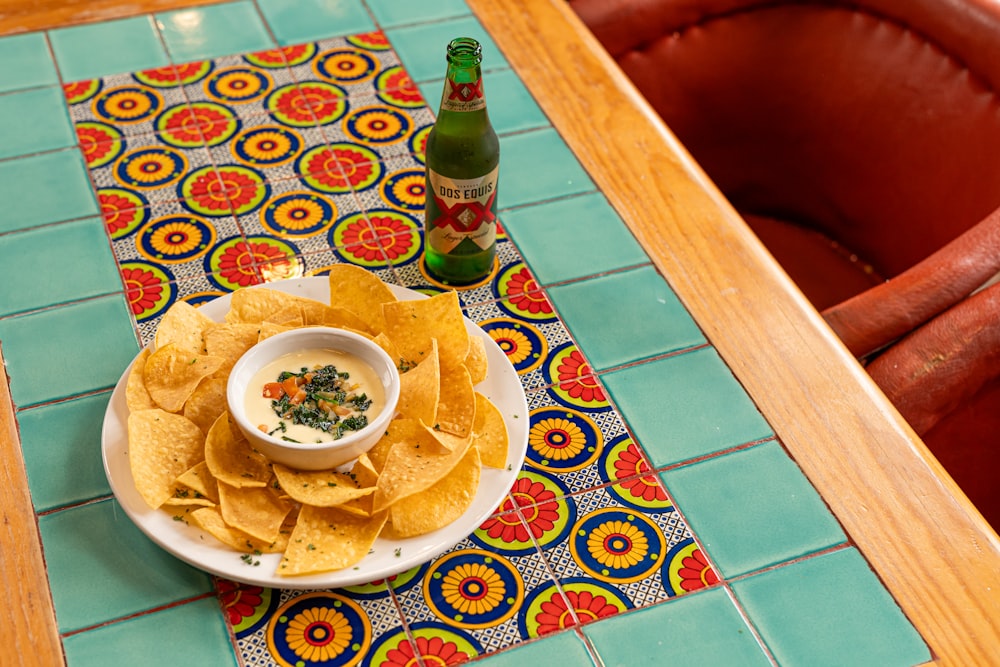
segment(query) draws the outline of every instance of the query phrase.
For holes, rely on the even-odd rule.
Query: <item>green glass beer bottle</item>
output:
[[[472,38],[456,38],[449,43],[447,49],[447,74],[438,116],[426,140],[426,170],[425,265],[432,277],[448,285],[466,285],[481,281],[492,271],[496,254],[496,204],[499,156],[499,141],[488,117],[481,73],[481,45]]]

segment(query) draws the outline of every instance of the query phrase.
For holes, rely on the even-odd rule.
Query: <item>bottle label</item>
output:
[[[426,242],[439,252],[448,253],[464,240],[468,239],[484,250],[494,244],[496,235],[496,200],[499,166],[483,177],[472,179],[451,179],[428,169],[428,178],[430,190],[427,195],[433,198],[433,206],[428,209],[436,213],[436,217],[427,221]]]
[[[481,77],[474,82],[466,82],[460,83],[447,78],[445,84],[441,104],[441,110],[463,112],[477,111],[484,109],[486,105],[483,89],[483,81]]]

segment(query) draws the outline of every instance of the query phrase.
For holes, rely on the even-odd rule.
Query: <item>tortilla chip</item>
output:
[[[389,338],[382,330],[371,339],[384,350],[392,360],[396,362],[398,368],[400,359],[398,350]]]
[[[222,360],[216,357],[192,353],[173,343],[159,347],[147,358],[143,371],[143,378],[147,390],[157,405],[169,412],[179,412],[202,379],[216,372],[222,364]]]
[[[270,542],[258,539],[242,531],[227,524],[222,516],[220,508],[216,507],[209,508],[202,508],[191,512],[190,517],[193,523],[223,543],[235,550],[253,554],[258,553],[271,553],[283,551],[288,544],[289,530],[280,530],[277,539]]]
[[[366,456],[370,464],[378,474],[383,469],[385,461],[393,445],[401,436],[400,431],[401,425],[408,424],[414,420],[402,419],[394,419],[389,423],[383,436],[367,451]]]
[[[478,489],[481,471],[480,453],[476,447],[470,447],[462,458],[449,473],[425,490],[407,497],[405,501],[392,505],[389,511],[395,538],[405,538],[425,534],[446,526],[460,517],[469,507],[474,499]]]
[[[335,506],[339,509],[353,516],[365,518],[373,516],[372,506],[373,502],[373,493],[367,495],[352,499],[342,504]]]
[[[378,473],[367,455],[363,453],[355,462],[349,474],[360,489],[373,489],[377,486]],[[373,494],[364,495],[340,505],[341,509],[357,516],[371,516],[373,512]]]
[[[458,451],[463,452],[471,445],[472,439],[472,434],[465,436],[460,436],[444,431],[439,428],[421,423],[422,427],[426,430],[442,451]]]
[[[203,379],[197,386],[184,405],[183,414],[197,424],[206,435],[216,420],[226,409],[227,404],[226,393],[226,378],[216,376]]]
[[[470,348],[464,364],[469,372],[473,385],[477,385],[486,379],[488,370],[488,361],[486,353],[485,341],[482,336],[477,335],[469,336]]]
[[[207,354],[222,359],[221,372],[227,373],[245,352],[259,341],[260,325],[251,323],[216,323],[206,329],[203,336]]]
[[[469,336],[456,292],[446,291],[428,298],[387,303],[382,306],[386,324],[385,332],[396,346],[402,359],[411,364],[417,364],[430,352],[432,338],[437,338],[441,368],[460,365],[468,355],[469,345]]]
[[[382,313],[382,304],[394,302],[397,298],[391,289],[371,271],[352,264],[336,264],[330,267],[328,277],[330,290],[330,305],[342,307],[351,311],[367,324],[369,329],[374,332],[381,332],[385,330],[385,320]]]
[[[198,507],[208,507],[215,506],[217,503],[199,494],[194,490],[182,484],[176,484],[172,497],[162,507],[169,505],[175,507],[187,506]]]
[[[165,512],[169,515],[176,521],[183,522],[189,525],[193,523],[192,517],[194,512],[200,509],[205,509],[205,506],[193,505],[187,505],[175,504],[171,502],[167,502],[160,506],[159,510]]]
[[[215,323],[209,318],[188,302],[179,299],[170,307],[160,320],[157,326],[154,342],[157,349],[172,343],[189,354],[204,354],[203,335],[204,330]]]
[[[440,382],[440,396],[437,408],[436,419],[432,422],[424,422],[434,425],[436,429],[464,438],[471,436],[475,415],[476,401],[474,388],[468,370],[463,366],[443,369]]]
[[[316,303],[314,300],[265,287],[249,287],[234,291],[231,298],[230,309],[224,319],[229,323],[237,322],[258,324],[276,317],[287,317],[289,306],[297,309],[304,303],[309,302]]]
[[[279,532],[286,517],[291,510],[291,504],[281,499],[271,488],[235,487],[220,481],[219,488],[219,507],[225,523],[267,543],[271,543],[278,539]]]
[[[273,313],[264,319],[262,324],[269,324],[280,325],[289,328],[295,328],[304,326],[302,310],[298,303],[293,303]]]
[[[140,495],[151,508],[156,509],[173,497],[177,477],[199,462],[204,457],[204,436],[198,426],[181,415],[173,414],[160,409],[149,409],[134,412],[129,415],[127,425],[129,448],[128,453],[131,471],[136,488]]]
[[[208,469],[216,479],[235,487],[264,487],[270,482],[272,475],[270,462],[253,448],[236,426],[230,423],[227,409],[216,420],[210,429],[204,443],[204,456]]]
[[[449,473],[463,456],[467,447],[449,451],[443,449],[434,437],[432,431],[421,424],[412,420],[397,419],[394,423],[397,427],[394,434],[397,439],[392,445],[379,476],[373,503],[373,511],[378,512],[414,494],[424,490]]]
[[[279,464],[274,464],[273,469],[279,484],[291,499],[306,505],[321,507],[339,506],[361,497],[372,494],[375,489],[374,485],[363,489],[349,473],[343,473],[335,470],[319,471],[298,471]]]
[[[431,424],[435,423],[441,392],[441,380],[436,339],[432,339],[432,345],[430,351],[418,365],[400,374],[400,392],[397,408],[398,412],[404,417]]]
[[[509,436],[503,415],[493,402],[483,395],[476,392],[476,408],[475,421],[473,427],[473,445],[479,449],[483,465],[499,469],[505,467],[509,444]]]
[[[367,453],[362,453],[352,466],[351,470],[351,474],[360,488],[372,487],[376,486],[379,473],[378,472]]]
[[[150,348],[146,347],[141,350],[134,361],[127,380],[125,390],[126,404],[130,412],[158,407],[147,391],[143,374],[146,361],[151,353]]]
[[[351,329],[369,334],[374,333],[364,320],[346,308],[330,306],[316,301],[310,300],[300,305],[305,326],[322,326]]]
[[[284,576],[295,576],[343,569],[354,565],[362,560],[376,540],[387,518],[387,512],[382,512],[370,518],[357,517],[338,508],[322,508],[303,505],[277,574]]]
[[[182,484],[217,504],[219,499],[218,484],[216,479],[210,472],[205,461],[201,461],[178,477],[176,481]]]
[[[276,334],[291,330],[294,328],[300,328],[297,326],[289,326],[268,322],[264,322],[259,325],[258,343]]]

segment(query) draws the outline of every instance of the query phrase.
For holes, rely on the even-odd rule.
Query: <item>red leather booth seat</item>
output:
[[[905,271],[967,230],[1000,205],[1000,0],[569,0],[574,9],[815,306],[821,311]],[[996,383],[923,435],[925,441],[994,525],[1000,525],[1000,495],[996,456],[1000,451],[1000,383]]]

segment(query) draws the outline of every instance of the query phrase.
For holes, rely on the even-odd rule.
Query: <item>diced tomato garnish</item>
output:
[[[307,392],[299,388],[295,393],[291,395],[290,401],[293,405],[297,405],[303,402],[307,397]]]
[[[281,386],[285,393],[289,396],[295,396],[298,391],[297,377],[291,376],[282,381]]]
[[[284,392],[282,384],[277,382],[273,382],[264,384],[262,396],[269,399],[280,399],[284,394]]]

